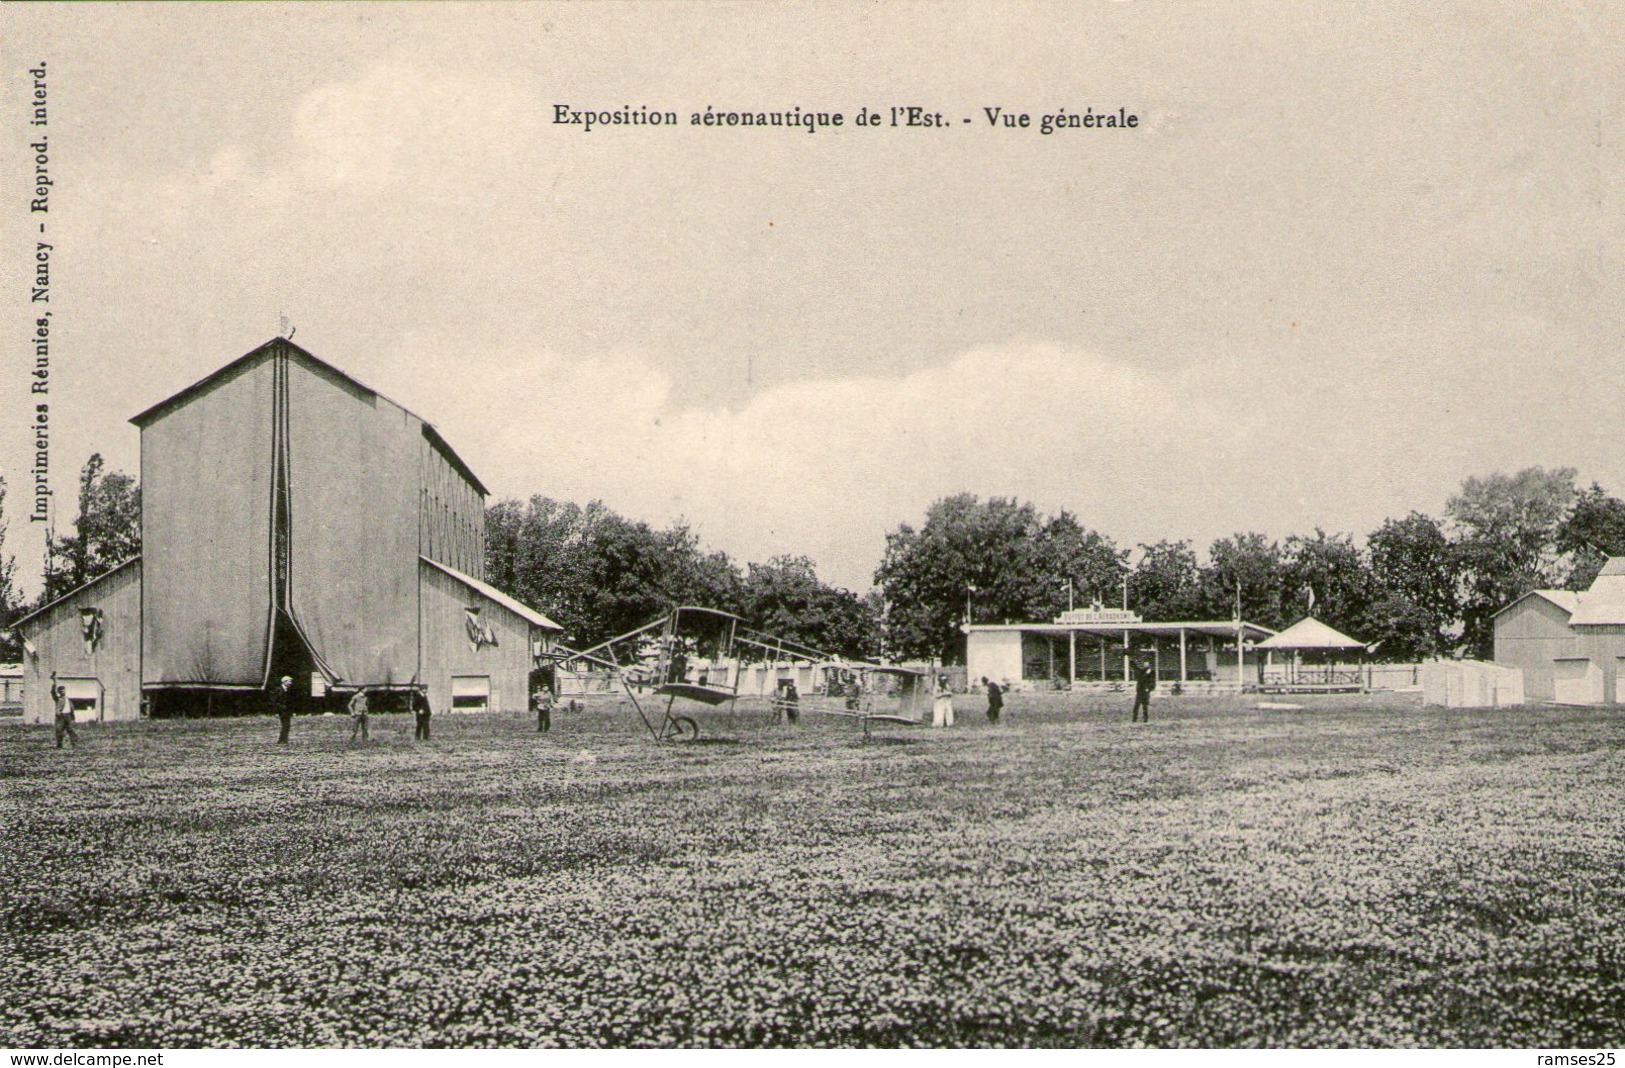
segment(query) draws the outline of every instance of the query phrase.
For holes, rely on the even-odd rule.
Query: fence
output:
[[[1365,664],[1366,680],[1366,688],[1376,690],[1405,690],[1419,688],[1422,684],[1420,663],[1391,664],[1385,663]]]
[[[1466,660],[1462,661],[1433,661],[1424,665],[1421,672],[1425,704],[1449,707],[1500,707],[1524,704],[1523,674],[1521,670],[1484,662]]]

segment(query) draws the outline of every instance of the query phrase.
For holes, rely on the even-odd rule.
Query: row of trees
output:
[[[1531,588],[1587,588],[1608,555],[1625,555],[1625,504],[1598,485],[1577,489],[1573,468],[1532,469],[1466,480],[1438,519],[1418,512],[1387,520],[1363,540],[1319,530],[1278,541],[1253,532],[1215,540],[1201,556],[1188,540],[1121,547],[1068,512],[1045,517],[1031,503],[961,494],[935,501],[919,528],[903,524],[887,535],[874,591],[865,596],[822,582],[808,557],[784,556],[742,567],[723,553],[706,550],[685,524],[661,528],[620,516],[599,501],[584,506],[540,497],[496,503],[487,512],[487,578],[554,617],[577,646],[590,645],[644,624],[673,604],[701,604],[735,612],[765,631],[840,655],[956,658],[963,650],[962,622],[1049,620],[1071,604],[1126,602],[1148,620],[1243,619],[1279,630],[1309,613],[1373,646],[1381,658],[1414,659],[1460,651],[1487,658],[1493,649],[1493,613]],[[31,605],[18,596],[15,561],[5,553],[5,484],[0,478],[0,620],[8,621],[112,568],[140,551],[140,488],[129,475],[108,469],[98,453],[81,469],[77,518],[71,532],[49,538],[44,589]],[[8,633],[0,657],[18,655]]]
[[[1276,541],[1258,533],[1241,533],[1214,541],[1202,559],[1189,541],[1161,541],[1126,551],[1102,534],[1084,529],[1070,513],[1043,518],[1032,505],[998,497],[985,501],[966,493],[936,501],[919,530],[905,524],[889,535],[876,580],[884,597],[885,646],[896,655],[951,657],[963,648],[959,625],[968,613],[974,622],[1048,620],[1066,606],[1069,593],[1113,604],[1123,592],[1131,608],[1150,621],[1242,618],[1278,630],[1309,614],[1374,646],[1379,657],[1408,660],[1455,652],[1488,658],[1493,652],[1493,615],[1512,600],[1535,587],[1587,588],[1608,555],[1625,554],[1625,504],[1596,485],[1578,491],[1573,468],[1533,469],[1467,480],[1447,504],[1442,521],[1418,512],[1386,521],[1358,547],[1351,535],[1316,531]]]
[[[565,629],[572,645],[584,648],[647,623],[672,605],[696,604],[735,612],[763,631],[828,652],[861,659],[880,655],[882,634],[877,601],[820,581],[812,560],[803,556],[781,556],[741,568],[724,553],[704,550],[691,530],[681,523],[662,530],[622,517],[598,501],[582,506],[538,496],[526,502],[503,501],[487,509],[487,577],[493,584],[548,612]]]

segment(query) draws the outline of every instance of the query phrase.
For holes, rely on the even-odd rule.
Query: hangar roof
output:
[[[382,398],[416,418],[422,425],[424,437],[483,495],[489,496],[489,491],[432,424],[427,420],[292,342],[280,337],[268,341],[167,398],[151,406],[131,418],[130,422],[142,429],[199,395],[217,380],[234,373],[266,355],[273,345],[282,344],[294,355],[334,375],[361,392]]]
[[[420,556],[421,561],[439,570],[483,596],[520,616],[536,627],[562,632],[563,628],[544,615],[499,590],[493,586],[425,556]]]
[[[141,557],[137,555],[117,565],[98,576],[63,594],[14,621],[12,627],[20,627],[52,610],[59,605],[83,591],[104,581],[113,575],[139,563]]]

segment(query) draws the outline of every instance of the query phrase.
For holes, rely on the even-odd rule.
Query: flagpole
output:
[[[1238,575],[1236,582],[1235,620],[1236,625],[1237,671],[1238,692],[1245,692],[1244,640],[1242,622],[1241,581]]]
[[[1076,631],[1069,628],[1068,689],[1070,690],[1076,680]],[[1068,595],[1068,610],[1070,614],[1074,609],[1074,581],[1069,575],[1066,580]]]

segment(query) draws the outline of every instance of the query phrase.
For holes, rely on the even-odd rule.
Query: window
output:
[[[451,710],[455,712],[483,712],[489,710],[491,699],[491,685],[489,676],[452,676]]]
[[[64,678],[58,680],[63,687],[76,722],[98,721],[101,717],[102,687],[97,678]]]

